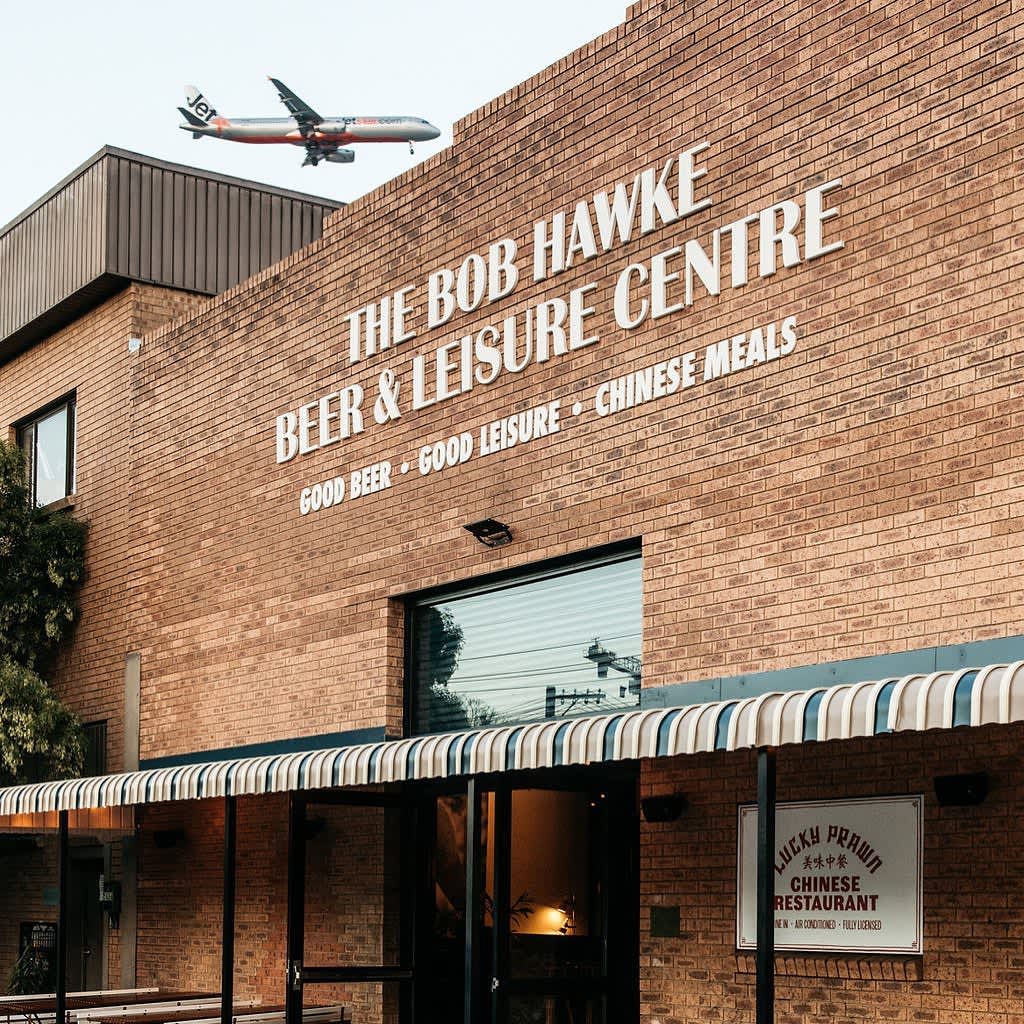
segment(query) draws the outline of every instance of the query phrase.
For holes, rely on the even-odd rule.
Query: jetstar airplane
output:
[[[355,158],[354,150],[341,147],[348,143],[369,142],[407,142],[412,153],[413,142],[436,139],[441,131],[424,119],[410,117],[321,116],[279,80],[270,78],[291,118],[228,118],[221,115],[195,86],[186,87],[186,107],[178,107],[186,122],[178,127],[192,133],[193,139],[209,137],[250,144],[288,144],[306,147],[306,156],[302,166],[318,164],[321,160],[334,163],[352,163]]]

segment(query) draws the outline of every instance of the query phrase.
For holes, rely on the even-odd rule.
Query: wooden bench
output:
[[[150,988],[143,988],[73,992],[67,993],[67,998],[100,997],[126,997],[147,996],[158,994],[160,990],[154,986]],[[40,1001],[50,1000],[55,1002],[55,992],[46,994],[8,996],[0,994],[0,1009],[4,1004],[13,1002],[34,1004]]]
[[[215,993],[161,992],[158,988],[87,993],[69,993],[67,1000],[67,1024],[221,1024],[220,995]],[[56,1024],[56,998],[53,993],[26,997],[4,997],[0,1005],[0,1024]],[[236,1001],[233,1008],[232,1024],[284,1024],[284,1005],[261,1005],[258,999]],[[303,1011],[303,1024],[347,1024],[349,1019],[340,1005],[306,1007]]]
[[[80,993],[69,994],[66,1001],[69,1021],[76,1021],[84,1012],[112,1015],[159,1010],[167,1011],[185,1007],[219,1006],[219,994],[192,992],[163,992],[153,989],[133,995],[122,992]],[[51,993],[39,996],[9,997],[0,1006],[0,1024],[54,1024],[56,1016],[56,996]]]
[[[118,1015],[115,1019],[108,1016],[99,1017],[84,1013],[78,1016],[78,1024],[220,1024],[221,1018],[219,1005],[214,1008],[193,1008],[155,1013]],[[235,1024],[284,1024],[284,1006],[235,1004],[232,1020]],[[344,1024],[346,1019],[343,1006],[306,1006],[303,1011],[303,1024]]]

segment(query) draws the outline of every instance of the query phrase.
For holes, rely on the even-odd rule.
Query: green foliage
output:
[[[59,647],[71,631],[76,615],[75,596],[84,576],[85,525],[65,513],[30,507],[25,479],[24,457],[19,448],[0,441],[0,564],[5,569],[0,576],[0,655],[46,674]]]
[[[7,785],[17,782],[75,777],[81,770],[85,751],[84,733],[77,717],[62,704],[42,678],[32,670],[16,664],[7,657],[0,660],[0,783]]]
[[[0,440],[0,779],[7,784],[32,777],[55,778],[72,776],[80,772],[84,749],[83,733],[77,719],[60,703],[40,677],[51,669],[60,646],[68,637],[76,619],[76,594],[84,576],[85,525],[64,512],[30,507],[22,450]]]
[[[7,991],[9,995],[31,995],[50,992],[55,988],[55,975],[54,966],[45,954],[28,946],[15,963],[8,981]]]

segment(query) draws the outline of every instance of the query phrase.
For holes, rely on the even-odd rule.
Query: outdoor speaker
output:
[[[180,843],[184,843],[186,837],[184,829],[178,828],[173,829],[159,830],[153,832],[153,837],[154,845],[160,849],[168,849],[173,847]]]
[[[658,823],[676,821],[687,807],[687,798],[682,794],[670,794],[643,798],[640,802],[641,810],[644,820],[651,823]]]
[[[988,775],[983,772],[934,777],[934,787],[939,806],[969,806],[981,804],[986,798],[988,791]]]

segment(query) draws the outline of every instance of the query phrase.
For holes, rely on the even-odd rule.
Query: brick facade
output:
[[[1021,9],[1010,2],[640,2],[618,27],[458,122],[453,147],[332,216],[321,240],[210,302],[137,285],[3,369],[0,422],[9,423],[66,390],[79,389],[79,512],[93,524],[82,621],[57,685],[84,717],[111,721],[111,768],[119,765],[123,654],[142,652],[141,758],[148,759],[373,727],[402,732],[406,594],[638,537],[644,553],[644,686],[649,687],[1020,634],[1021,375],[1020,245]],[[780,1024],[862,1020],[988,1024],[1020,1022],[1024,957],[1015,807],[1021,799],[1020,727],[971,735],[894,737],[788,750],[780,758],[780,799],[928,791],[934,773],[987,766],[999,782],[980,809],[926,807],[925,958],[782,957],[778,987]],[[645,1024],[749,1021],[754,964],[734,950],[735,806],[753,797],[753,757],[739,753],[643,766],[643,792],[685,789],[692,812],[678,823],[641,830],[641,1015]],[[692,306],[629,331],[615,326],[611,301],[622,270],[723,226],[841,177],[826,235],[844,248],[709,294],[698,284]],[[147,808],[140,842],[138,983],[215,987],[218,967],[220,809],[200,805]],[[416,412],[409,403],[411,358],[592,282],[598,342]],[[706,140],[698,193],[713,205],[534,284],[530,279],[533,224],[638,174]],[[237,992],[279,1002],[283,971],[285,802],[268,798],[241,802]],[[382,956],[386,848],[369,811],[357,831],[311,849],[323,902],[310,915],[311,949],[326,957]],[[787,356],[603,418],[591,403],[600,382],[795,315],[799,342]],[[509,236],[518,244],[522,278],[511,297],[428,330],[424,300],[428,275]],[[562,432],[424,477],[415,468],[422,446],[555,399],[563,401]],[[337,445],[276,464],[274,418],[340,387],[363,387],[367,430]],[[416,287],[408,323],[418,336],[349,367],[346,315],[406,286]],[[396,468],[392,488],[301,517],[300,489],[388,458]],[[402,379],[401,419],[377,425],[371,411],[382,372],[392,366]],[[514,544],[484,550],[461,527],[488,515],[512,524]],[[650,907],[680,905],[684,937],[651,939]],[[378,990],[338,992],[361,1024],[382,1016]],[[151,833],[181,824],[187,846],[158,851]],[[139,355],[127,355],[127,335],[147,331]]]
[[[128,620],[132,609],[122,599],[133,571],[128,553],[134,529],[134,462],[138,438],[135,426],[133,377],[135,356],[128,352],[128,338],[143,334],[196,304],[198,297],[169,289],[134,284],[0,368],[0,424],[11,425],[67,394],[76,393],[76,492],[73,502],[74,514],[88,523],[87,576],[79,597],[81,614],[72,643],[57,666],[53,682],[59,694],[85,722],[108,721],[108,770],[121,770],[123,750],[124,657],[132,648]]]
[[[223,808],[217,800],[193,804],[159,805],[145,811],[139,869],[138,984],[181,990],[219,991],[221,965]],[[306,962],[311,965],[354,966],[396,962],[396,949],[384,942],[395,938],[392,898],[397,847],[379,809],[314,807],[309,814],[325,824],[308,845],[306,908]],[[282,1003],[284,996],[287,866],[287,800],[274,797],[240,800],[238,810],[236,945],[235,993],[238,999],[258,999],[268,1006]],[[316,986],[307,990],[307,1002],[314,1005],[343,1004],[356,1024],[377,1024],[394,997],[378,984]],[[158,849],[153,836],[162,830],[179,830],[184,837],[172,847]]]
[[[778,757],[778,796],[781,801],[924,793],[924,953],[922,957],[778,954],[775,1010],[778,1024],[868,1021],[1015,1024],[1024,1016],[1024,910],[1016,897],[1024,878],[1017,810],[1024,785],[1024,728],[1017,726],[948,734],[923,734],[781,748]],[[645,825],[641,831],[641,1020],[646,1024],[753,1021],[755,970],[754,954],[736,952],[736,805],[756,801],[756,762],[752,752],[644,762],[643,793],[685,792],[690,802],[686,814],[675,823]],[[935,775],[986,770],[994,780],[987,801],[976,807],[939,807],[931,785]],[[652,938],[648,927],[651,906],[680,906],[680,938]]]
[[[139,367],[135,424],[147,454],[138,464],[133,629],[148,681],[142,713],[144,758],[371,725],[399,732],[402,697],[401,619],[395,600],[410,591],[639,536],[645,552],[645,686],[1006,635],[1020,629],[1019,550],[1011,543],[1019,484],[1020,313],[1012,277],[1019,264],[1013,129],[1020,124],[1018,46],[1006,4],[786,4],[640,4],[625,23],[458,123],[455,146],[331,217],[322,240],[148,339]],[[278,466],[274,454],[274,417],[346,384],[364,386],[367,417],[382,369],[406,373],[411,357],[586,282],[596,282],[594,327],[601,342],[417,412],[405,405],[402,418]],[[611,320],[612,289],[623,268],[723,224],[841,176],[829,232],[845,249],[710,297],[699,290],[690,309],[627,333]],[[598,382],[789,315],[797,316],[800,340],[793,355],[603,419],[589,407],[554,436],[421,478],[414,467],[420,446],[554,398],[588,400]],[[704,139],[710,207],[533,286],[528,278],[533,222],[663,161]],[[524,278],[510,298],[426,330],[426,276],[507,235],[518,241]],[[414,285],[413,340],[348,368],[345,315],[403,286]],[[414,464],[391,488],[304,518],[297,512],[300,488],[383,459]],[[492,513],[512,524],[516,543],[495,553],[481,548],[460,527]]]

